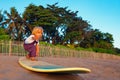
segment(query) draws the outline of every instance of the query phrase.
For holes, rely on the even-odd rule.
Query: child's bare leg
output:
[[[35,57],[33,57],[29,58],[33,61],[37,61],[39,60],[35,59]]]
[[[30,57],[28,53],[26,56],[27,59],[30,59]]]

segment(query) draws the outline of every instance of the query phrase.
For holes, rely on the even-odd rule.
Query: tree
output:
[[[15,8],[16,7],[12,7],[10,10],[10,13],[9,13],[6,11],[3,12],[7,15],[7,19],[6,17],[5,19],[1,24],[5,26],[7,25],[7,28],[6,29],[9,34],[10,35],[12,39],[19,40],[23,40],[24,37],[26,33],[26,28],[31,29],[27,27],[29,27],[27,23],[26,23],[24,19],[22,19],[22,18]]]
[[[71,22],[69,23],[67,29],[66,27],[66,31],[65,40],[67,38],[69,42],[70,40],[70,44],[74,44],[72,43],[77,42],[79,44],[82,42],[80,41],[84,41],[82,40],[88,37],[89,37],[91,30],[91,26],[88,22],[84,20],[80,17],[73,16],[71,19]],[[73,36],[74,34],[74,38]],[[69,38],[68,39],[68,37],[69,37]]]
[[[26,6],[25,12],[23,14],[23,18],[25,18],[28,23],[32,25],[32,28],[36,26],[42,26],[44,29],[44,35],[45,33],[44,37],[45,39],[50,38],[50,35],[53,35],[49,33],[54,32],[54,30],[53,25],[55,20],[56,22],[55,18],[49,9],[47,9],[42,6],[36,6],[32,4],[30,4],[27,8]]]
[[[2,22],[4,18],[3,13],[2,15],[2,11],[0,11],[0,40],[6,40],[10,39],[10,36],[9,36],[4,28],[1,23],[2,23]]]
[[[41,6],[36,6],[32,4],[31,3],[28,7],[27,6],[25,11],[23,15],[23,16],[29,24],[30,24],[34,27],[35,26],[42,26],[44,29],[44,40],[48,41],[48,42],[52,41],[53,44],[59,43],[61,39],[60,39],[61,37],[60,32],[62,31],[58,31],[61,29],[66,27],[62,27],[65,26],[68,22],[68,20],[69,16],[67,19],[67,14],[71,14],[67,11],[65,10],[68,8],[64,8],[56,6],[58,4],[56,3],[52,5],[47,5],[47,8],[44,8],[44,7],[40,5]]]
[[[0,9],[0,24],[3,20],[3,16],[1,12],[2,12]]]
[[[97,29],[96,29],[92,31],[92,35],[88,38],[90,39],[85,39],[84,43],[85,41],[86,43],[86,40],[90,42],[87,44],[91,45],[88,47],[93,47],[100,48],[109,49],[113,48],[113,44],[111,43],[113,43],[113,39],[112,35],[108,33],[104,33],[100,31]]]
[[[5,29],[1,27],[0,28],[0,40],[9,40],[10,38],[11,37],[7,34]]]
[[[48,42],[52,41],[53,44],[63,43],[69,41],[71,42],[69,43],[75,43],[73,42],[78,41],[80,42],[83,37],[87,36],[86,33],[90,30],[90,26],[87,21],[83,20],[82,19],[81,17],[77,17],[77,15],[78,11],[74,12],[70,10],[67,10],[67,7],[60,7],[56,5],[59,3],[54,3],[56,4],[50,5],[48,4],[46,8],[44,8],[44,7],[40,5],[41,6],[36,6],[33,4],[31,4],[27,7],[26,8],[24,13],[23,14],[23,18],[27,20],[26,21],[34,27],[35,26],[42,26],[44,29],[44,40],[46,40]],[[74,41],[72,37],[74,36]]]

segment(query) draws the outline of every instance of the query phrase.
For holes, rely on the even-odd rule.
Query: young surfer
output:
[[[24,45],[24,49],[30,53],[26,55],[26,59],[27,58],[33,61],[34,61],[38,60],[34,58],[39,55],[39,41],[42,37],[43,32],[43,28],[41,27],[34,27],[32,31],[32,33],[26,40],[25,38]]]

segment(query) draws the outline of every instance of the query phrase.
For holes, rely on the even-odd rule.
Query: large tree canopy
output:
[[[26,8],[24,13],[23,16],[29,24],[30,24],[34,27],[35,26],[42,26],[44,29],[44,40],[48,41],[48,42],[52,41],[53,44],[62,43],[63,45],[64,41],[66,43],[68,43],[68,40],[71,44],[74,43],[76,41],[80,41],[82,36],[83,37],[86,36],[86,32],[89,31],[90,31],[90,26],[87,21],[83,20],[82,19],[81,17],[77,17],[77,15],[78,11],[74,12],[70,10],[69,9],[68,11],[66,6],[65,8],[57,6],[57,3],[56,3],[52,5],[47,5],[47,6],[45,9],[44,7],[40,5],[41,6],[36,6],[32,4],[31,4],[27,7]],[[71,38],[74,37],[74,40]],[[60,35],[61,34],[63,35]],[[72,36],[73,35],[75,36]]]

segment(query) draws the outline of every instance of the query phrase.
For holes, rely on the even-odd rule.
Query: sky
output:
[[[89,24],[91,24],[93,29],[98,29],[102,32],[105,33],[109,33],[113,35],[114,43],[113,42],[114,47],[120,48],[120,36],[119,32],[120,28],[120,0],[0,0],[0,10],[5,11],[3,10],[7,10],[9,12],[11,7],[15,7],[20,14],[22,14],[27,6],[32,3],[33,4],[35,4],[37,6],[41,5],[45,7],[48,5],[46,4],[51,4],[51,5],[57,2],[58,2],[58,6],[61,7],[68,7],[69,10],[74,11],[79,11],[77,15],[78,17],[82,17],[84,21],[85,20],[89,21]]]

